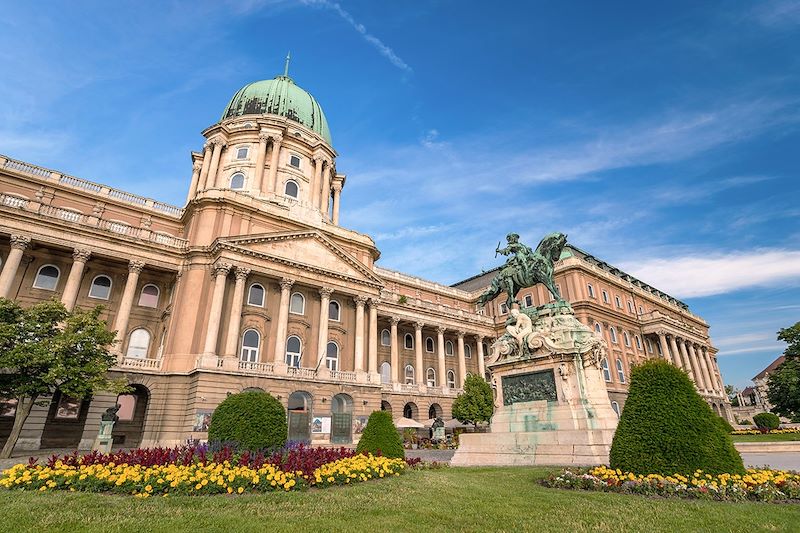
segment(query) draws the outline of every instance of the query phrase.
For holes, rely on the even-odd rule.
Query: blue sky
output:
[[[240,2],[14,2],[5,4],[0,31],[0,153],[176,204],[183,203],[191,172],[189,152],[202,146],[201,130],[217,121],[230,96],[245,83],[279,74],[287,51],[292,51],[291,76],[322,102],[339,156],[336,169],[348,175],[342,203],[342,224],[374,236],[383,255],[379,264],[448,284],[494,266],[493,247],[511,229],[533,245],[544,232],[563,230],[575,244],[682,299],[709,322],[726,381],[741,386],[782,351],[774,332],[800,320],[800,14],[799,0],[643,3],[637,2],[523,2],[498,4],[490,10],[486,2],[449,0],[414,2],[248,0]]]

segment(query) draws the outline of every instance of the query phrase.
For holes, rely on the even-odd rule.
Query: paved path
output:
[[[800,471],[800,453],[794,452],[781,453],[779,452],[771,453],[742,453],[741,455],[746,467],[757,467],[768,466],[774,469],[793,470]]]

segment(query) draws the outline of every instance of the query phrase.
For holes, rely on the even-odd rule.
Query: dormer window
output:
[[[299,169],[301,165],[301,159],[299,156],[295,155],[290,155],[289,161],[289,165],[295,168]]]
[[[236,159],[239,160],[244,160],[248,158],[249,154],[249,148],[247,147],[241,147],[236,150]]]

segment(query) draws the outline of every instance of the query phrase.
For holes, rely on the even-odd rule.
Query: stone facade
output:
[[[254,387],[272,393],[289,409],[291,436],[321,443],[354,441],[364,417],[377,408],[423,421],[434,415],[451,418],[451,406],[468,372],[485,375],[483,354],[505,323],[495,304],[485,313],[474,304],[483,287],[446,286],[375,266],[380,254],[371,237],[339,226],[340,201],[347,179],[335,169],[337,153],[322,135],[285,115],[232,115],[205,130],[202,149],[192,154],[186,206],[178,207],[0,155],[0,295],[28,305],[57,296],[68,308],[104,305],[104,317],[118,334],[116,373],[137,386],[124,400],[123,419],[114,430],[117,445],[173,445],[204,437],[208,416],[226,395]],[[560,261],[559,279],[582,322],[614,324],[654,343],[650,352],[610,342],[627,373],[630,363],[659,351],[679,353],[675,362],[691,361],[699,384],[713,398],[719,376],[705,323],[687,310],[576,255]],[[24,429],[18,448],[89,446],[97,434],[101,413],[118,399],[103,394],[78,402],[55,393],[51,407],[35,407]],[[635,300],[645,311],[629,314],[585,295],[587,282]],[[15,406],[0,403],[0,442],[7,437]],[[623,402],[625,385],[613,376],[608,387]],[[686,351],[670,351],[676,339]]]

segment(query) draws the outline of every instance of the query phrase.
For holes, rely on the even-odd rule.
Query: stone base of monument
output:
[[[455,466],[480,465],[586,465],[607,464],[610,448],[618,417],[611,407],[599,362],[606,356],[606,344],[588,328],[574,318],[571,307],[565,301],[522,311],[532,320],[529,330],[519,331],[509,328],[517,336],[504,335],[493,345],[491,360],[487,362],[495,391],[495,411],[489,433],[460,435],[459,448],[450,463]]]

